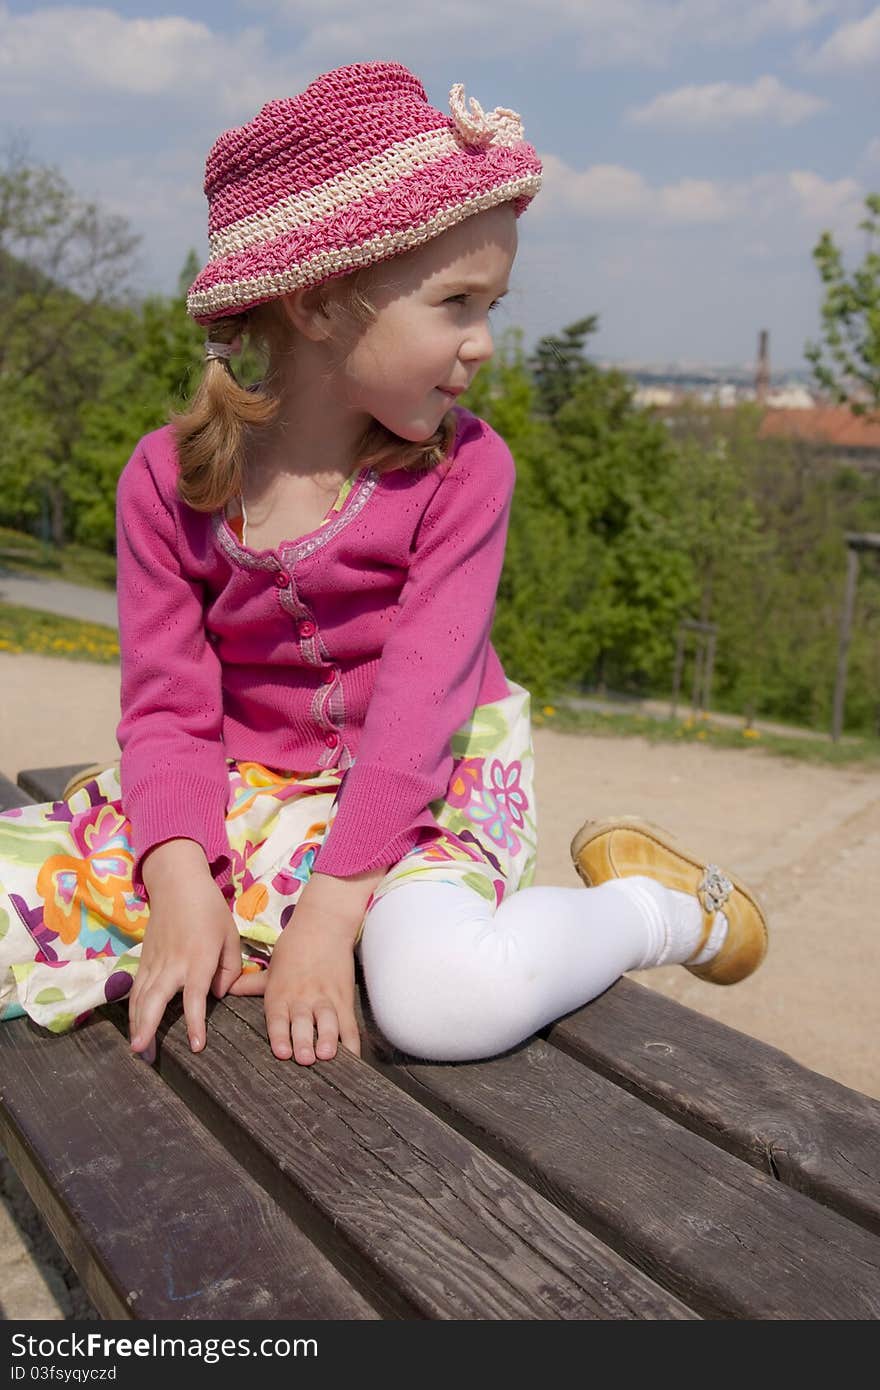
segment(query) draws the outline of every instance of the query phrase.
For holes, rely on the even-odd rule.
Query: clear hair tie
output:
[[[204,355],[204,361],[216,359],[228,361],[233,356],[235,344],[209,340],[205,342]]]

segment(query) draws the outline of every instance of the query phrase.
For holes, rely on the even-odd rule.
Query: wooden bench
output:
[[[880,1316],[880,1104],[802,1067],[785,1055],[623,978],[601,997],[503,1057],[471,1064],[425,1064],[388,1051],[362,1002],[364,1053],[304,1069],[271,1057],[259,1000],[224,1001],[211,1007],[207,1051],[190,1053],[179,1007],[168,1011],[155,1070],[130,1055],[125,1038],[126,1006],[114,1006],[72,1034],[54,1037],[23,1019],[0,1025],[0,1141],[102,1316],[139,1319],[873,1319]],[[0,804],[56,798],[74,768],[22,773],[17,787],[0,788]]]

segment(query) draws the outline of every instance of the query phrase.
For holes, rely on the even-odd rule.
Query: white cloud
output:
[[[418,68],[428,50],[433,57],[468,59],[465,44],[483,45],[484,52],[495,56],[532,55],[560,40],[570,44],[572,55],[583,69],[626,64],[655,68],[685,50],[707,46],[742,47],[769,33],[804,33],[834,9],[837,0],[700,0],[537,0],[482,0],[478,6],[463,0],[446,0],[442,6],[416,5],[410,0],[370,0],[368,27],[365,23],[363,0],[251,0],[250,8],[284,17],[307,32],[301,55],[322,65],[394,55]]]
[[[817,50],[802,54],[802,64],[808,71],[844,73],[877,67],[880,62],[880,5],[863,18],[841,25]]]
[[[206,124],[218,128],[248,118],[265,100],[297,91],[321,71],[346,61],[394,56],[422,72],[427,54],[457,77],[471,52],[528,61],[562,41],[568,44],[573,62],[587,69],[625,64],[652,68],[696,46],[740,46],[770,32],[808,32],[834,0],[744,0],[732,7],[727,0],[521,0],[481,0],[479,7],[463,0],[445,0],[443,7],[414,5],[411,0],[371,0],[367,27],[362,0],[252,0],[247,8],[256,20],[290,19],[294,25],[286,42],[257,22],[232,33],[215,31],[208,20],[175,14],[129,18],[107,5],[50,5],[19,13],[0,0],[0,111],[15,121],[22,111],[31,126],[116,118],[127,109],[148,103],[158,123],[176,111],[197,111]],[[485,105],[511,99],[501,89],[476,93]],[[512,68],[518,91],[529,92],[529,72]]]
[[[654,187],[637,171],[614,165],[596,165],[582,171],[574,170],[553,154],[541,156],[544,167],[544,187],[534,205],[536,217],[551,219],[560,213],[575,214],[588,220],[642,223],[695,224],[725,220],[736,213],[736,192],[718,182],[685,178],[661,187]]]
[[[793,220],[812,228],[820,224],[834,225],[845,242],[853,237],[863,206],[864,190],[855,178],[828,180],[808,169],[778,174],[758,174],[744,180],[709,180],[682,178],[666,184],[652,185],[640,172],[617,165],[597,165],[578,171],[553,154],[542,155],[545,184],[529,216],[546,223],[561,224],[573,217],[589,222],[608,222],[641,227],[650,230],[747,223],[751,231],[762,224],[778,222],[780,229],[787,229]]]
[[[661,94],[644,106],[633,108],[626,113],[625,119],[629,124],[659,128],[690,130],[716,130],[747,122],[771,122],[785,126],[793,126],[828,106],[828,102],[810,95],[787,88],[773,75],[762,75],[749,86],[725,82],[686,86]]]
[[[864,192],[855,179],[825,180],[811,171],[790,171],[787,176],[787,185],[804,220],[817,224],[840,224],[852,230],[853,221],[862,215]]]
[[[725,222],[737,214],[736,191],[717,182],[685,178],[656,191],[657,206],[665,222],[691,224]]]
[[[128,20],[109,8],[66,6],[16,14],[0,3],[0,89],[2,105],[13,111],[29,98],[28,115],[31,123],[86,119],[109,97],[191,106],[209,104],[220,120],[242,119],[270,97],[287,93],[292,76],[290,62],[282,64],[271,52],[262,29],[247,28],[232,36],[215,34],[203,23],[180,16]]]
[[[877,136],[870,140],[862,154],[860,162],[869,167],[874,168],[880,168],[880,136]]]
[[[598,219],[641,217],[650,201],[651,191],[644,177],[636,171],[613,165],[596,165],[578,172],[553,154],[542,154],[543,172],[543,190],[533,205],[535,211],[529,215],[543,218],[558,209],[567,209]]]

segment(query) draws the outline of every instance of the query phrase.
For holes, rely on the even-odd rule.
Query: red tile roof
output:
[[[880,450],[880,416],[875,412],[873,420],[868,416],[856,416],[848,406],[826,405],[808,409],[767,409],[759,429],[759,438],[781,437],[801,439],[818,444],[831,444],[843,448]]]

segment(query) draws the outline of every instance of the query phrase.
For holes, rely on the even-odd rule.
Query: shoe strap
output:
[[[713,926],[716,913],[723,909],[734,889],[734,885],[718,866],[710,863],[706,865],[696,891],[696,895],[703,910],[703,926],[699,942],[685,964],[691,963],[701,954],[707,943]]]

